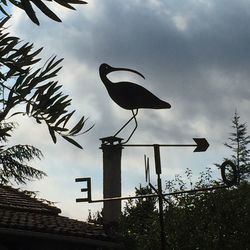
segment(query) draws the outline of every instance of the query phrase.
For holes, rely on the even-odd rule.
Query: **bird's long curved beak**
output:
[[[112,68],[112,72],[115,71],[128,71],[136,74],[140,76],[144,79],[146,78],[139,72],[135,70],[126,68]]]

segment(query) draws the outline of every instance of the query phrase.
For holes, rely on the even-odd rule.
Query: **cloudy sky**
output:
[[[134,74],[116,72],[109,76],[112,81],[131,81],[142,85],[173,106],[169,110],[140,110],[138,117],[139,126],[129,143],[192,143],[193,137],[206,137],[210,144],[206,153],[193,153],[191,149],[162,149],[163,180],[172,179],[175,174],[184,174],[186,166],[192,169],[195,177],[207,167],[212,167],[216,174],[217,169],[213,167],[213,163],[221,163],[230,153],[223,145],[231,131],[231,119],[236,109],[241,117],[242,122],[250,123],[250,90],[249,86],[250,72],[250,2],[246,0],[231,1],[225,0],[182,0],[178,1],[168,0],[101,0],[89,0],[88,5],[78,6],[76,12],[52,6],[64,23],[56,23],[40,14],[40,27],[35,26],[22,11],[14,9],[10,31],[25,41],[33,42],[36,48],[44,47],[43,55],[44,61],[52,55],[65,58],[58,80],[63,84],[63,90],[72,97],[72,108],[77,109],[76,120],[83,115],[89,118],[87,126],[95,125],[91,131],[78,139],[85,149],[80,150],[61,139],[54,145],[45,127],[37,125],[33,120],[23,118],[19,121],[20,126],[13,136],[13,143],[33,144],[44,152],[44,160],[32,163],[49,174],[44,180],[32,182],[23,188],[40,191],[39,196],[43,198],[57,202],[57,206],[63,210],[64,215],[80,219],[86,219],[89,210],[96,211],[101,205],[82,203],[75,203],[75,199],[84,196],[80,192],[81,184],[73,182],[76,177],[92,177],[93,199],[102,197],[102,153],[100,149],[100,138],[112,135],[130,118],[131,112],[122,109],[111,101],[104,86],[100,80],[98,71],[100,64],[105,62],[115,67],[126,67],[135,69],[145,76],[145,80]],[[145,183],[143,155],[147,154],[151,160],[152,182],[154,182],[153,156],[150,149],[125,148],[123,152],[122,165],[123,195],[133,194],[134,187]],[[125,138],[133,128],[132,124],[120,136]]]

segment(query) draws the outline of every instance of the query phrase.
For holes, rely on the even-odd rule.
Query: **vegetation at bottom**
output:
[[[192,250],[196,249],[209,250],[219,250],[223,249],[242,250],[250,249],[250,184],[249,180],[250,168],[250,152],[247,147],[250,142],[250,138],[247,134],[247,127],[245,123],[240,123],[240,118],[236,111],[232,120],[233,131],[230,135],[228,143],[223,144],[232,150],[232,155],[224,160],[229,160],[235,164],[238,175],[237,185],[229,187],[196,192],[195,191],[165,196],[164,203],[164,219],[165,238],[166,244],[165,249],[179,249]],[[116,237],[120,237],[121,241],[123,241],[126,249],[141,250],[153,250],[162,249],[161,244],[161,231],[158,210],[158,198],[148,197],[127,201],[121,215],[119,224],[116,228]],[[165,186],[165,193],[173,193],[179,191],[203,189],[214,187],[225,186],[221,179],[215,180],[212,178],[213,171],[208,167],[205,171],[201,172],[198,180],[193,181],[193,174],[190,169],[186,169],[185,176],[176,175],[173,180],[166,181]],[[135,189],[136,196],[150,194],[154,192],[149,186],[144,187],[140,186]],[[100,212],[93,216],[89,215],[89,221],[98,223],[102,223],[102,217]],[[227,169],[227,179],[233,178],[231,169]],[[215,164],[219,169],[221,164]]]
[[[219,250],[223,249],[242,250],[249,249],[250,245],[250,183],[244,182],[237,187],[233,187],[225,189],[218,189],[212,191],[174,195],[168,199],[164,204],[164,223],[165,231],[166,249],[205,249],[209,250],[212,249]],[[116,228],[116,236],[125,244],[125,249],[142,250],[161,249],[160,231],[160,227],[158,211],[158,203],[157,198],[149,198],[131,200],[127,202],[122,213],[119,224]],[[144,187],[141,186],[134,192],[138,195],[154,192],[148,186]],[[98,223],[102,222],[102,216],[98,212],[96,216],[89,216],[89,221]],[[196,184],[194,188],[199,188]]]

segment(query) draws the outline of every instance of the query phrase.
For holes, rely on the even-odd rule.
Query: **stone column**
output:
[[[115,137],[107,137],[99,139],[102,141],[101,148],[103,152],[103,199],[108,198],[121,197],[121,162],[122,150],[123,148],[121,143],[122,139]],[[107,224],[112,224],[118,222],[119,217],[121,213],[121,200],[117,200],[113,201],[104,201],[103,214],[104,224],[109,225]]]

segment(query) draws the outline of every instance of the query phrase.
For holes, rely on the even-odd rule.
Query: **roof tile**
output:
[[[88,238],[93,239],[108,240],[109,238],[104,232],[101,226],[95,225],[88,223],[76,220],[71,219],[67,217],[61,216],[58,214],[62,211],[59,208],[46,204],[43,202],[31,197],[24,192],[13,188],[0,185],[0,228],[6,228],[26,230],[34,232],[38,232],[54,234],[58,234],[67,236],[71,236]]]

